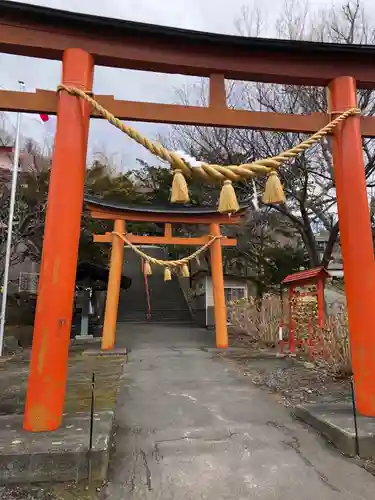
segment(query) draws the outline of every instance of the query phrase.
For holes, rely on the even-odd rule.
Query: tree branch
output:
[[[332,253],[335,243],[336,243],[339,232],[339,224],[337,221],[332,228],[330,232],[329,238],[325,248],[321,263],[322,266],[327,267],[331,258]]]

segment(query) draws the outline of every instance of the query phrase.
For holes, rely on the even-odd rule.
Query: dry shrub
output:
[[[317,359],[324,364],[328,365],[328,368],[337,375],[346,376],[350,375],[352,370],[348,323],[347,311],[343,307],[335,314],[329,315],[323,332],[324,346],[324,350]]]
[[[264,296],[259,308],[258,315],[258,323],[257,328],[259,339],[267,345],[276,345],[278,341],[278,333],[282,310],[279,296],[269,294],[269,295]]]
[[[268,294],[258,301],[253,297],[232,302],[229,309],[231,324],[243,332],[249,335],[256,340],[266,345],[276,345],[278,336],[278,331],[281,314],[281,306],[279,296]]]
[[[255,298],[251,297],[247,299],[241,299],[231,302],[228,309],[230,320],[231,325],[232,325],[243,333],[253,336],[255,330],[256,304],[254,299]]]

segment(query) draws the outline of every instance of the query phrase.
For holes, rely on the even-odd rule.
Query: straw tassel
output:
[[[278,175],[276,171],[272,170],[269,175],[265,186],[265,190],[263,196],[263,203],[268,204],[277,203],[281,203],[285,202],[285,196],[282,184]]]
[[[187,183],[185,177],[180,169],[176,169],[174,172],[172,185],[171,196],[171,203],[184,203],[189,202],[189,195]]]
[[[234,188],[233,189],[232,181],[228,180],[225,180],[220,194],[218,210],[220,213],[229,214],[237,212],[239,210],[239,206]]]
[[[152,275],[152,269],[150,263],[148,261],[144,261],[144,275]]]
[[[164,281],[170,281],[172,279],[171,272],[170,268],[166,267],[165,266],[164,273]]]
[[[187,263],[183,264],[181,269],[182,277],[185,277],[186,278],[190,276],[189,268],[187,264],[185,264]]]

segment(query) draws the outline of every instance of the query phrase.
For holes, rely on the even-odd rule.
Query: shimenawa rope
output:
[[[90,104],[95,111],[116,127],[156,156],[168,162],[175,171],[172,192],[172,202],[185,202],[189,201],[188,191],[185,178],[197,177],[209,183],[216,182],[224,182],[219,204],[219,212],[228,213],[237,211],[239,207],[232,184],[233,181],[239,181],[263,174],[268,175],[263,201],[267,203],[276,203],[286,201],[280,180],[277,175],[276,171],[286,160],[291,159],[320,141],[325,136],[332,132],[334,128],[351,116],[360,114],[360,108],[351,108],[341,113],[324,127],[304,141],[290,149],[283,152],[276,156],[238,165],[219,165],[202,162],[197,166],[193,167],[176,153],[171,151],[159,144],[151,141],[133,128],[125,124],[102,106],[93,98],[82,90],[71,86],[59,85],[57,91],[64,91],[73,96],[80,97]]]
[[[158,259],[149,255],[145,253],[141,250],[135,245],[130,242],[128,238],[119,232],[113,231],[112,234],[121,238],[124,242],[127,245],[144,260],[145,263],[157,265],[165,267],[165,280],[167,281],[171,279],[170,269],[180,267],[182,268],[182,273],[184,277],[188,277],[189,273],[187,265],[190,261],[198,257],[202,253],[206,250],[217,240],[222,238],[222,236],[210,236],[209,241],[190,255],[177,260],[166,260]],[[146,275],[147,274],[151,274],[151,267],[145,267],[144,271]]]

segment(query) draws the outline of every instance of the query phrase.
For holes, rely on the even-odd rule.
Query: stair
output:
[[[148,322],[152,323],[181,324],[188,324],[193,322],[185,299],[177,278],[173,276],[171,281],[164,283],[164,269],[159,266],[153,266],[153,274],[148,277],[148,284],[151,308],[151,318],[147,319],[147,300],[144,275],[141,270],[141,265],[139,257],[130,250],[125,248],[124,268],[123,272],[133,280],[130,288],[121,292],[118,314],[118,322],[125,322],[139,323]],[[147,247],[144,251],[148,254],[160,259],[168,259],[165,249],[156,247]]]

